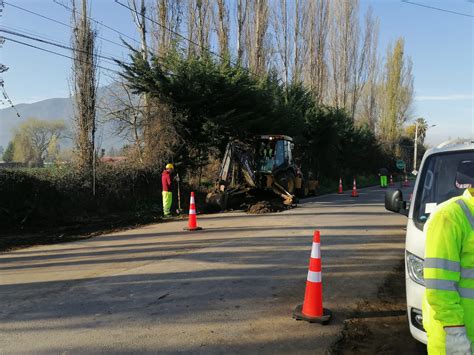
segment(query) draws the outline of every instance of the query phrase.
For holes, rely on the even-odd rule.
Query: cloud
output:
[[[474,100],[474,94],[453,94],[449,95],[420,95],[415,97],[416,102],[417,101],[455,101],[470,100]]]

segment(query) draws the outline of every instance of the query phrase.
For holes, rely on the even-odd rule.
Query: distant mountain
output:
[[[0,109],[0,145],[6,147],[13,136],[13,131],[15,127],[26,119],[32,117],[47,120],[52,120],[63,119],[68,123],[71,119],[73,110],[71,98],[53,98],[29,104],[19,104],[15,106],[20,114],[20,118],[17,117],[16,112],[13,108]]]
[[[21,117],[18,118],[14,109],[10,108],[0,109],[0,146],[6,147],[13,137],[13,131],[19,124],[27,119],[32,117],[44,120],[54,120],[63,119],[69,127],[71,127],[73,115],[73,106],[72,97],[67,98],[55,98],[44,100],[29,104],[19,104],[15,105]],[[113,146],[120,148],[124,143],[122,139],[116,137],[113,133],[113,125],[109,123],[99,128],[99,135],[103,135],[102,142],[102,146],[106,148]],[[99,88],[98,93],[98,102],[111,104],[114,100],[110,94],[110,90],[114,90],[118,93],[119,88],[109,86]],[[97,115],[98,119],[102,119],[104,115],[99,110]]]

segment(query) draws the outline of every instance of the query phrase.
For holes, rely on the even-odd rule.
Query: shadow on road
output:
[[[90,241],[56,250],[34,251],[28,250],[2,255],[0,269],[6,275],[34,272],[44,275],[64,272],[64,280],[0,284],[0,333],[6,336],[22,334],[37,336],[38,332],[55,331],[59,332],[98,331],[120,327],[133,329],[139,325],[152,330],[157,344],[167,341],[165,329],[191,329],[192,325],[207,326],[211,331],[227,333],[235,327],[259,322],[267,317],[270,309],[274,318],[288,320],[288,327],[307,327],[291,319],[292,307],[303,300],[313,229],[322,230],[322,247],[325,303],[335,314],[333,325],[341,327],[347,316],[355,311],[355,302],[371,292],[376,294],[378,286],[399,259],[403,258],[403,222],[395,223],[393,219],[384,219],[385,214],[371,211],[352,213],[348,210],[323,212],[321,206],[348,207],[343,199],[325,197],[317,204],[305,203],[309,211],[301,214],[314,217],[312,226],[289,226],[266,221],[263,225],[249,226],[212,227],[192,235],[182,231],[152,233],[147,231],[103,236]],[[275,335],[272,341],[228,343],[210,343],[203,341],[180,349],[195,352],[253,352],[261,350],[268,352],[311,352],[318,347],[317,338],[290,332]],[[68,278],[68,270],[96,270],[95,265],[108,265],[110,274],[103,276],[90,276],[76,280]],[[323,217],[342,214],[356,218],[343,226],[328,220],[323,221]],[[380,193],[363,197],[369,206],[380,206]],[[69,351],[95,352],[104,350],[93,346],[82,348],[72,346]],[[298,209],[274,216],[290,219],[292,213],[298,215]],[[374,217],[381,216],[380,221],[364,222],[364,215]],[[384,314],[366,310],[365,317]],[[204,221],[225,218],[221,217],[206,217]],[[252,329],[249,325],[247,337],[252,338]],[[96,246],[93,241],[102,243]]]

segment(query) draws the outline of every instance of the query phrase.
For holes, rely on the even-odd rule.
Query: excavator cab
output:
[[[292,138],[287,136],[270,136],[260,136],[257,143],[258,147],[257,152],[258,159],[257,168],[258,172],[263,173],[273,173],[278,170],[287,168],[293,164],[292,151],[293,147]]]
[[[257,169],[256,173],[259,186],[269,188],[275,189],[275,183],[281,185],[276,188],[281,192],[282,188],[292,195],[295,191],[296,170],[292,153],[294,145],[291,137],[283,135],[263,135],[258,137],[257,142]]]

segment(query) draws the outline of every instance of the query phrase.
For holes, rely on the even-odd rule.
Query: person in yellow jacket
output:
[[[426,225],[426,242],[424,268],[424,274],[426,291],[423,301],[423,322],[428,338],[428,354],[458,354],[473,355],[474,329],[474,188],[468,188],[463,195],[451,199],[439,205],[437,209],[430,217]]]

